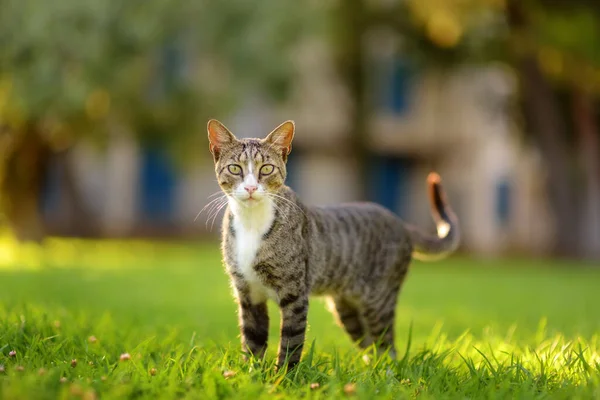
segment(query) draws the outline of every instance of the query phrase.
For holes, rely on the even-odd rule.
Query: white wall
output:
[[[128,234],[136,222],[137,217],[139,180],[140,172],[140,152],[137,143],[125,131],[114,135],[107,149],[105,169],[106,169],[105,197],[102,215],[103,226],[107,234],[119,236]]]
[[[325,205],[336,204],[341,202],[356,201],[358,197],[357,189],[358,185],[357,175],[355,166],[350,159],[344,158],[335,158],[316,154],[312,155],[302,155],[298,161],[296,175],[297,173],[297,189],[303,202],[309,205]]]

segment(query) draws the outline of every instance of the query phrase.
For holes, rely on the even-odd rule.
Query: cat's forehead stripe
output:
[[[236,161],[241,163],[245,163],[249,160],[256,160],[260,162],[263,162],[270,159],[270,157],[264,153],[263,154],[262,143],[258,140],[254,139],[250,139],[243,142],[240,152],[234,156]]]

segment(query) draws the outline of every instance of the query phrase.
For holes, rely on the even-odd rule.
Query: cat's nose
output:
[[[256,191],[258,187],[255,185],[247,185],[243,187],[245,188],[244,189],[251,195]]]

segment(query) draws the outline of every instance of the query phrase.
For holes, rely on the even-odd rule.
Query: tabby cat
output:
[[[447,203],[437,173],[431,173],[428,178],[432,214],[437,224],[437,235],[429,235],[404,222],[387,209],[372,203],[357,203],[326,207],[309,207],[303,204],[292,190],[285,185],[287,157],[290,153],[295,126],[292,121],[284,122],[263,139],[238,139],[220,122],[211,119],[207,126],[211,152],[214,158],[216,175],[223,194],[223,205],[227,202],[222,231],[222,251],[225,267],[230,276],[238,307],[243,352],[262,358],[267,347],[269,323],[267,299],[277,302],[281,312],[280,342],[277,365],[291,368],[299,362],[304,344],[310,295],[326,296],[338,321],[353,341],[363,348],[371,346],[395,358],[394,326],[397,298],[412,257],[420,259],[440,258],[455,250],[459,242],[458,224],[455,215]]]

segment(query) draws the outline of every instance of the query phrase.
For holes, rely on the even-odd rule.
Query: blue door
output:
[[[172,222],[175,206],[175,192],[177,180],[176,173],[167,153],[159,148],[147,148],[143,150],[140,183],[141,196],[140,197],[140,210],[144,220],[156,223]]]
[[[58,212],[61,200],[63,201],[60,189],[62,183],[59,172],[53,157],[51,158],[46,171],[40,195],[39,201],[40,211],[45,218],[50,217]]]
[[[413,161],[405,157],[377,155],[372,158],[369,181],[370,179],[370,196],[371,200],[393,211],[402,218],[408,218],[409,206],[410,175],[412,169]]]

